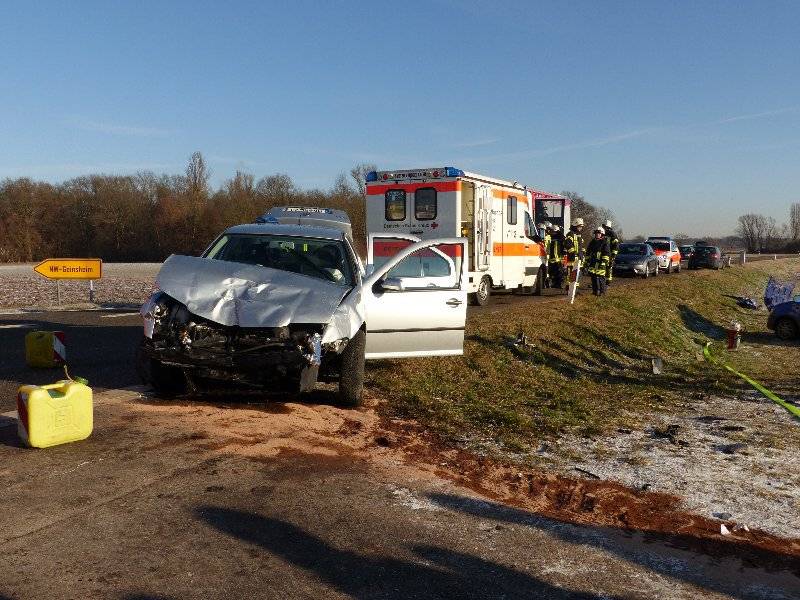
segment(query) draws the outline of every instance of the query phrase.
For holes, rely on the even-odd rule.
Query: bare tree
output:
[[[350,174],[354,181],[358,192],[362,197],[366,197],[366,175],[370,172],[377,171],[376,165],[369,163],[363,163],[355,165],[350,171]]]
[[[748,251],[753,252],[760,249],[761,238],[760,237],[760,221],[764,217],[761,215],[750,213],[738,217],[737,233],[743,238],[746,247]]]
[[[789,229],[788,234],[791,241],[795,241],[800,240],[800,202],[791,204],[790,208]]]
[[[198,151],[193,153],[187,166],[186,171],[187,188],[190,195],[201,195],[207,198],[208,192],[208,183],[211,174],[201,153]]]

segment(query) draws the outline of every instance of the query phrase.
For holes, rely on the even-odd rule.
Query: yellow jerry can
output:
[[[28,333],[25,337],[25,344],[26,362],[30,367],[49,368],[61,366],[65,363],[66,359],[65,338],[64,332],[58,331],[35,331]]]
[[[93,400],[91,388],[84,384],[70,380],[63,380],[56,383],[42,386],[28,385],[19,387],[17,399],[18,425],[18,434],[22,442],[28,446],[42,448],[85,439],[93,432]]]

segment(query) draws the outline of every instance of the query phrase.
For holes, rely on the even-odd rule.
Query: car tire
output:
[[[648,279],[650,276],[650,271],[649,264],[646,264],[645,267],[645,271],[643,275],[642,276],[643,279]]]
[[[779,320],[775,325],[775,332],[778,338],[782,340],[790,340],[796,338],[800,333],[797,325],[791,318],[785,317]]]
[[[491,281],[488,275],[484,275],[481,279],[478,286],[478,290],[470,296],[471,304],[479,306],[485,306],[489,304],[491,293]]]
[[[679,273],[681,272],[681,268],[682,268],[680,260],[677,265],[677,267],[676,272]]]
[[[658,263],[656,263],[655,269],[653,273],[653,276],[656,277],[660,274],[659,270]]]
[[[533,293],[536,296],[541,296],[543,292],[544,286],[544,271],[543,267],[540,267],[537,273]]]
[[[140,345],[136,354],[136,367],[137,373],[144,384],[152,387],[157,396],[167,398],[173,397],[187,392],[187,381],[182,369],[165,365],[157,360],[147,356]]]
[[[366,337],[364,329],[360,329],[348,342],[342,353],[338,391],[338,400],[341,405],[351,407],[358,406],[362,403],[365,368],[365,347]]]

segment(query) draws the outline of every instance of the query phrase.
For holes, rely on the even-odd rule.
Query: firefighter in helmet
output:
[[[590,242],[587,248],[587,269],[591,277],[593,294],[598,297],[606,294],[606,275],[609,267],[610,259],[610,250],[609,243],[605,236],[605,231],[602,226],[598,226],[593,233],[593,238]]]
[[[613,225],[611,220],[606,220],[603,226],[605,233],[605,238],[609,244],[610,254],[610,259],[606,279],[606,285],[610,285],[613,279],[613,270],[616,257],[619,251],[619,246],[620,242],[612,226]]]
[[[573,220],[569,231],[565,234],[563,248],[567,261],[566,265],[567,277],[568,282],[572,281],[573,277],[577,277],[576,269],[578,262],[583,260],[584,256],[582,233],[584,226],[584,221],[581,217]]]

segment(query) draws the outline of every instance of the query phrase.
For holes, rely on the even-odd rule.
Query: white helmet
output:
[[[604,224],[603,224],[605,228],[611,228],[612,226],[612,221],[610,220],[606,220]]]
[[[553,232],[557,232],[561,230],[560,229],[559,225],[553,225],[552,228]]]
[[[551,222],[547,221],[546,221],[542,224],[545,229],[552,229],[553,226]]]
[[[583,218],[577,218],[573,220],[572,225],[573,227],[582,226],[584,225],[584,221]]]
[[[594,233],[600,233],[603,235],[605,235],[605,229],[601,226],[597,226],[599,227],[595,228]]]

